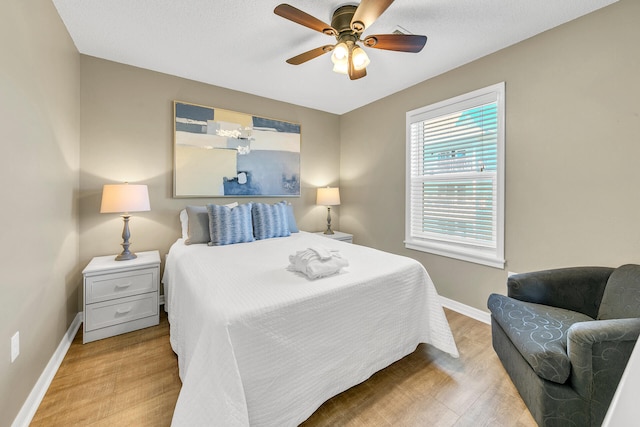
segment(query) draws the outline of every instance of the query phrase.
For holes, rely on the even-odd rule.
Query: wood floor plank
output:
[[[351,427],[428,426],[432,427],[497,426],[532,427],[536,425],[491,347],[491,334],[489,326],[452,311],[445,310],[461,356],[457,359],[428,345],[422,344],[411,354],[374,375],[366,381],[327,401],[302,425],[306,427],[347,426]],[[178,374],[177,358],[169,345],[169,327],[166,314],[162,311],[160,325],[83,345],[81,329],[75,338],[32,422],[31,426],[169,426],[181,386]]]

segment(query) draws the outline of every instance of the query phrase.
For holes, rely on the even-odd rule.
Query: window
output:
[[[423,251],[504,269],[504,95],[505,87],[504,82],[409,112],[406,116],[407,137],[406,226],[405,246],[410,249]]]

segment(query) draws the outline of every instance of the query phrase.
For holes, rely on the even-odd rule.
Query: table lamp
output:
[[[129,241],[130,236],[129,225],[130,212],[135,212],[150,211],[150,206],[147,185],[131,185],[127,183],[123,184],[104,185],[103,189],[100,213],[121,213],[124,222],[124,226],[122,234],[123,242],[123,252],[114,259],[117,261],[129,260],[137,258],[136,254],[129,251],[130,242]]]
[[[324,232],[324,234],[334,234],[333,230],[331,230],[331,223],[330,206],[340,205],[340,201],[339,188],[335,187],[336,188],[325,187],[327,188],[317,188],[317,199],[316,204],[321,205],[327,206],[328,213],[327,216],[327,228]]]

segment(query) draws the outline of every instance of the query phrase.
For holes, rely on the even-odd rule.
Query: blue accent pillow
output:
[[[209,228],[211,241],[210,245],[217,246],[254,241],[252,221],[252,203],[248,203],[239,205],[233,208],[212,204],[207,205],[207,209],[209,217]]]
[[[295,233],[299,232],[295,218],[292,205],[289,203],[286,204],[287,220],[289,225],[289,229],[291,233]],[[282,202],[285,203],[287,202]]]
[[[271,205],[262,203],[253,203],[252,209],[253,227],[253,232],[255,239],[259,240],[277,237],[285,237],[290,235],[286,202],[282,202]]]

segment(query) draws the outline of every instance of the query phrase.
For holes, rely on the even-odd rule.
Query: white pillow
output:
[[[182,209],[180,212],[179,216],[181,225],[182,235],[182,239],[187,239],[188,237],[188,216],[187,214],[186,209]]]

